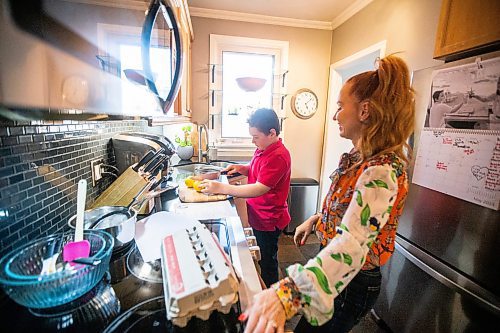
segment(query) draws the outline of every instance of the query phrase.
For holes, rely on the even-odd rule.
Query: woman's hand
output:
[[[299,246],[304,245],[307,239],[312,232],[313,227],[315,223],[316,223],[320,216],[321,215],[318,214],[314,215],[309,218],[296,228],[294,236],[294,242],[296,246]]]
[[[270,289],[267,289],[262,291],[254,296],[252,304],[239,318],[242,321],[248,320],[244,333],[272,333],[276,332],[280,333],[284,333],[284,327],[286,319],[285,311],[279,299],[274,290]]]

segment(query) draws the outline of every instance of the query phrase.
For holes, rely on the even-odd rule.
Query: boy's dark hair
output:
[[[435,91],[432,95],[434,103],[435,102],[437,102],[441,93],[443,93],[443,90],[439,90]]]
[[[279,120],[274,110],[265,108],[261,108],[253,112],[249,117],[247,121],[250,127],[256,128],[261,132],[267,135],[269,134],[271,129],[275,129],[277,136],[280,132],[280,125]]]

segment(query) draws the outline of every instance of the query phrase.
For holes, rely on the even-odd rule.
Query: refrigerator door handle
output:
[[[450,268],[441,262],[424,252],[401,237],[397,235],[395,245],[396,249],[406,258],[414,264],[439,282],[461,294],[466,295],[474,299],[478,304],[499,316],[500,316],[500,300],[493,294],[469,279],[469,278]]]

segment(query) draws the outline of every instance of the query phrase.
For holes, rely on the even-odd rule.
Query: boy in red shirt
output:
[[[236,186],[213,181],[204,181],[201,186],[204,186],[203,193],[214,193],[231,195],[236,197],[247,198],[248,219],[261,250],[261,259],[260,263],[262,278],[268,287],[278,280],[278,262],[277,258],[278,244],[278,239],[282,231],[290,221],[287,203],[287,198],[290,186],[291,164],[290,154],[279,137],[280,129],[279,120],[275,112],[271,109],[258,109],[248,118],[249,132],[252,137],[252,141],[257,147],[253,157],[249,164],[245,165],[234,164],[227,167],[228,175],[239,173],[248,177],[248,184]]]

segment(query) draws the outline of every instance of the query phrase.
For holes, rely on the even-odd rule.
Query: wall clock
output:
[[[89,86],[88,82],[84,77],[76,75],[72,75],[63,80],[62,92],[62,96],[63,100],[68,102],[74,105],[80,106],[88,101],[89,93]]]
[[[312,117],[316,113],[318,106],[318,99],[316,95],[312,90],[305,88],[296,91],[293,95],[291,99],[291,108],[294,114],[298,117],[302,119],[308,119]]]

